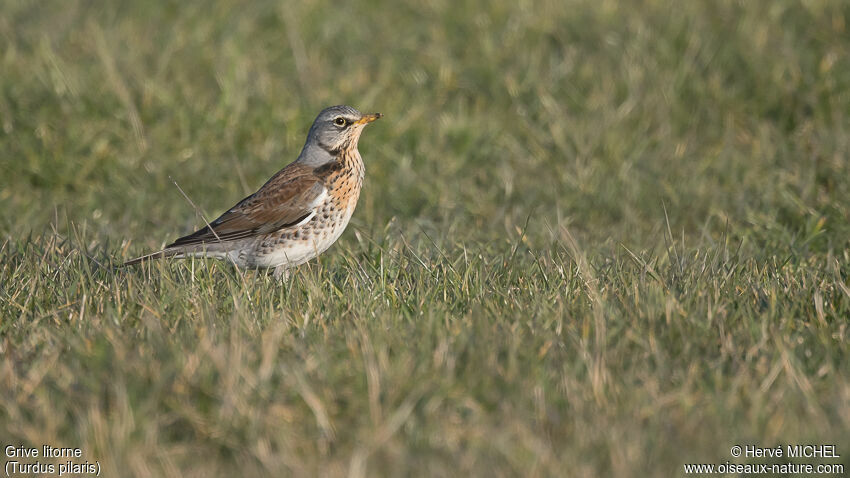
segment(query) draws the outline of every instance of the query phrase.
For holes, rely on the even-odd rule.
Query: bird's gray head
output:
[[[382,117],[381,113],[364,114],[352,107],[341,105],[325,108],[317,117],[311,127],[304,147],[297,161],[316,167],[333,160],[343,151],[356,150],[359,138],[364,127],[368,124]]]

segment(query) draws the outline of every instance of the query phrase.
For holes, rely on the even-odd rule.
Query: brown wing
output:
[[[269,233],[298,224],[314,213],[313,209],[317,199],[325,193],[325,187],[321,178],[315,174],[313,168],[294,163],[281,170],[256,192],[244,199],[207,226],[189,235],[179,238],[165,249],[241,239]]]

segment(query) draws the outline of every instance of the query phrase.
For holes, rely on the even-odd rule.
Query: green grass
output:
[[[12,0],[0,4],[0,420],[0,444],[78,447],[109,476],[682,476],[684,463],[761,462],[728,455],[731,445],[836,444],[845,464],[850,450],[850,6],[841,1],[675,1],[317,2],[113,2]],[[353,222],[337,244],[282,285],[263,273],[240,271],[213,261],[168,261],[120,271],[109,267],[156,248],[202,224],[171,179],[211,218],[218,215],[294,158],[315,115],[324,106],[341,103],[386,114],[360,140],[368,175]]]

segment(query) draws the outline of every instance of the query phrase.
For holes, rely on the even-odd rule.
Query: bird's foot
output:
[[[274,271],[273,276],[276,280],[280,282],[284,282],[288,280],[290,273],[287,266],[282,265],[275,267]]]

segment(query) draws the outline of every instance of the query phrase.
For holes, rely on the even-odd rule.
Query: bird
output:
[[[285,281],[290,269],[311,260],[329,248],[340,236],[351,219],[359,197],[366,167],[358,150],[358,142],[365,126],[382,117],[381,113],[365,114],[350,106],[338,105],[326,108],[318,114],[308,132],[306,141],[298,157],[274,175],[254,193],[246,197],[204,227],[171,243],[162,250],[124,262],[125,267],[155,259],[170,258],[208,257],[229,261],[238,268],[272,270],[276,279]]]

